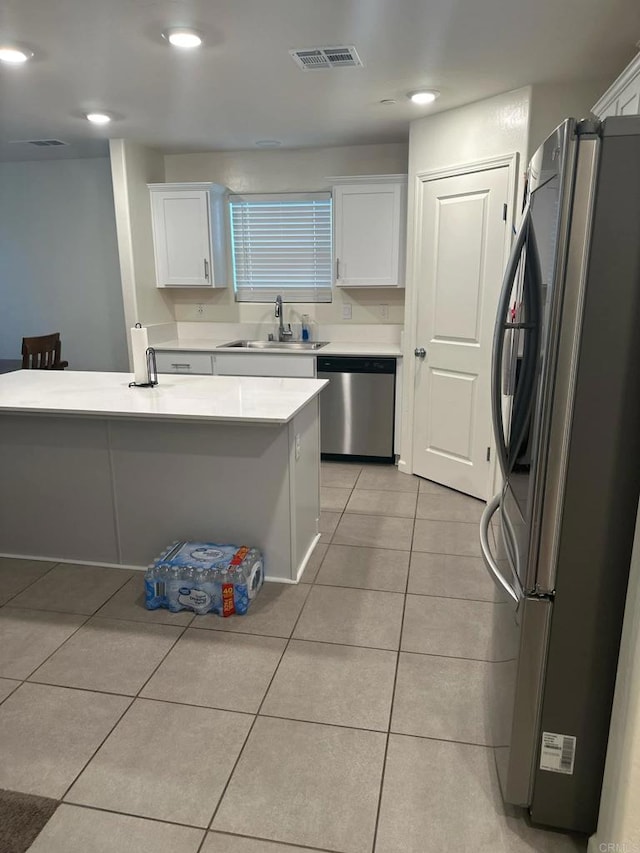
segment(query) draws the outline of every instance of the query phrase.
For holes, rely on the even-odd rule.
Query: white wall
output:
[[[114,202],[125,318],[124,323],[127,330],[139,321],[144,325],[171,322],[175,319],[170,296],[156,287],[150,201],[147,183],[165,181],[163,156],[159,152],[137,143],[127,140],[110,140],[110,149]]]
[[[565,118],[572,117],[579,119],[591,117],[591,108],[606,89],[609,83],[605,80],[598,80],[567,84],[537,84],[532,87],[532,95],[530,119],[529,150],[531,156],[547,137]]]
[[[165,155],[165,180],[169,182],[190,181],[212,181],[226,186],[233,192],[264,192],[326,190],[332,186],[327,177],[344,175],[407,174],[407,145],[403,143],[285,150],[244,151]],[[307,313],[319,323],[402,323],[404,318],[404,291],[390,288],[363,291],[334,288],[333,302],[329,304],[286,304],[287,321],[299,321],[301,313]],[[171,292],[176,319],[180,321],[273,322],[273,307],[263,304],[235,303],[230,270],[229,287],[224,291],[208,292],[193,289]],[[352,304],[352,321],[342,321],[342,307],[344,303]],[[387,306],[389,318],[382,320],[382,305]],[[197,305],[205,306],[202,314],[197,313]]]
[[[101,158],[0,163],[0,358],[20,358],[21,338],[60,331],[62,340],[62,354],[73,369],[100,370],[126,370],[126,353],[123,312],[109,160]]]
[[[165,180],[169,182],[184,181],[212,181],[225,185],[234,193],[294,191],[330,189],[328,177],[341,175],[386,174],[406,173],[408,150],[406,142],[367,145],[309,148],[290,150],[222,151],[191,154],[165,155]]]
[[[531,86],[495,96],[495,97],[423,118],[411,123],[409,146],[409,180],[410,190],[415,189],[413,177],[420,172],[449,167],[453,165],[471,163],[486,158],[519,151],[523,161],[521,165],[526,164],[530,108],[532,95]]]
[[[597,832],[589,841],[589,853],[613,850],[623,853],[639,853],[640,849],[640,598],[640,515],[639,511],[632,557],[615,693]]]
[[[528,146],[531,88],[526,87],[479,102],[411,122],[409,143],[407,281],[405,319],[405,350],[412,355],[405,360],[402,424],[401,459],[402,466],[411,468],[415,366],[412,351],[415,344],[415,330],[419,281],[415,280],[415,265],[416,247],[412,239],[416,221],[416,187],[420,173],[473,163],[486,159],[515,153],[519,155],[518,171],[521,177],[528,158]],[[522,176],[516,193],[519,200],[522,194]]]

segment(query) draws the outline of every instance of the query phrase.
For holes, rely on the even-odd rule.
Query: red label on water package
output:
[[[225,617],[235,614],[234,591],[234,585],[231,583],[224,583],[222,586],[222,615]]]
[[[248,553],[250,549],[246,546],[241,546],[238,550],[230,562],[230,566],[236,566],[241,564]]]

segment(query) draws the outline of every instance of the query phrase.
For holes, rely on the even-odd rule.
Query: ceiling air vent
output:
[[[50,147],[63,146],[68,145],[68,143],[60,140],[54,139],[41,139],[39,140],[26,140],[27,144],[32,145],[38,147]]]
[[[18,145],[31,145],[37,147],[50,147],[67,146],[69,143],[56,139],[39,139],[35,140],[9,140],[7,144]]]
[[[304,70],[313,70],[323,68],[354,67],[362,67],[363,63],[354,46],[343,46],[339,47],[332,47],[289,51],[296,64]]]

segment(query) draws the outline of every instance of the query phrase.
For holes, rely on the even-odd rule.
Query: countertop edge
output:
[[[102,420],[155,421],[159,422],[220,423],[224,424],[276,426],[285,425],[291,421],[315,397],[311,397],[299,407],[287,418],[274,418],[243,416],[216,416],[199,414],[155,413],[85,410],[57,408],[15,407],[0,407],[0,415],[30,415],[55,417],[86,418]]]
[[[50,402],[52,391],[69,395],[86,393],[86,385],[78,384],[75,388],[73,383],[74,375],[96,377],[97,393],[115,391],[131,392],[122,382],[128,383],[132,374],[114,373],[96,373],[77,371],[58,372],[42,371],[16,371],[2,376],[0,383],[0,415],[46,416],[51,417],[96,419],[105,421],[184,422],[192,423],[282,426],[291,422],[303,409],[317,398],[327,384],[327,380],[306,378],[278,378],[196,376],[172,377],[170,381],[187,387],[194,383],[221,383],[243,386],[274,382],[294,384],[299,383],[312,384],[313,388],[306,388],[282,405],[279,412],[269,413],[269,406],[258,397],[255,415],[251,412],[238,414],[232,410],[215,412],[198,410],[198,401],[181,399],[179,392],[173,401],[164,395],[158,404],[166,406],[166,410],[129,407],[116,397],[111,407],[84,401],[75,406],[70,400]],[[30,394],[24,401],[19,398],[23,378]],[[11,390],[17,381],[18,396]],[[249,402],[255,392],[249,389]],[[165,390],[161,381],[158,391]],[[105,383],[105,375],[113,380]],[[6,391],[3,402],[2,391]],[[180,411],[181,406],[188,410]],[[41,399],[37,398],[41,390]]]
[[[173,340],[154,345],[155,352],[196,352],[216,354],[228,353],[252,355],[278,355],[316,357],[325,356],[384,357],[403,358],[403,353],[399,344],[383,344],[355,342],[331,342],[326,346],[319,349],[299,350],[273,347],[265,349],[242,348],[225,346],[230,341],[183,341]]]

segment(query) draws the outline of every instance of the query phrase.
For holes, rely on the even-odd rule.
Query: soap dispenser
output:
[[[310,333],[309,314],[302,314],[302,330],[301,335],[302,341],[310,341]]]

